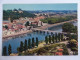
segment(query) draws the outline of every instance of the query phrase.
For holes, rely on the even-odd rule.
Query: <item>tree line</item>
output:
[[[64,32],[73,33],[77,33],[77,26],[75,26],[71,23],[64,23],[62,26],[63,33]]]
[[[20,47],[17,48],[18,53],[19,52],[26,51],[28,49],[36,47],[34,46],[38,47],[38,42],[39,44],[38,38],[36,36],[36,42],[33,37],[32,39],[32,41],[31,43],[31,39],[26,40],[25,38],[24,44],[21,40],[20,44]],[[3,48],[3,56],[7,56],[7,47],[5,45]],[[9,43],[8,50],[8,54],[9,56],[12,52],[12,48],[10,44]]]
[[[45,37],[45,40],[46,44],[51,43],[56,43],[62,41],[64,41],[64,34],[62,33],[56,33],[51,36],[51,35]]]
[[[6,56],[7,54],[7,47],[5,45],[3,48],[3,55]],[[9,56],[12,52],[12,49],[10,44],[9,43],[8,50],[8,51]]]
[[[49,18],[41,19],[42,22],[50,24],[58,23],[62,22],[69,21],[73,19],[76,19],[78,17],[76,16],[68,16],[64,17],[56,18],[53,17]]]
[[[36,47],[34,46],[38,47],[38,38],[36,36],[36,42],[33,37],[31,42],[31,39],[25,40],[24,44],[21,40],[20,44],[20,47],[17,48],[18,53],[19,52],[26,51],[28,49]]]
[[[10,17],[12,22],[14,19],[19,19],[21,17],[32,17],[32,18],[36,16],[36,15],[33,14],[26,11],[23,11],[23,13],[15,12],[12,11],[14,10],[3,10],[3,20],[8,20],[9,16]]]

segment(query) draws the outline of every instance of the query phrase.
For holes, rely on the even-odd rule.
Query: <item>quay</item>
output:
[[[19,32],[11,35],[7,35],[2,37],[4,39],[9,37],[13,37],[17,36],[28,33],[32,32],[32,30],[27,30],[29,31],[20,32],[19,34]]]

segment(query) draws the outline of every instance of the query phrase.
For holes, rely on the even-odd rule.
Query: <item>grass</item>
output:
[[[52,55],[56,55],[54,54],[58,51],[56,50],[60,48],[63,49],[65,46],[65,44],[61,43],[49,44],[45,45],[47,44],[44,42],[42,42],[42,44],[41,42],[37,48],[28,49],[26,52],[18,54],[21,55],[25,56],[23,55],[27,56],[26,55],[28,56],[32,56],[36,55],[41,56],[39,55],[44,56],[47,55],[45,56]]]

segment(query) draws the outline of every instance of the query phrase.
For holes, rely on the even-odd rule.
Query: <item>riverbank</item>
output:
[[[77,20],[75,19],[73,20],[72,20],[64,22],[53,24],[47,24],[47,25],[35,28],[33,29],[39,29],[44,30],[50,27],[56,26],[59,25],[66,23],[73,22]],[[26,31],[22,31],[12,34],[6,35],[2,37],[4,39],[10,37],[18,36],[24,34],[32,32],[32,30],[28,30]]]
[[[44,30],[50,27],[56,26],[59,25],[66,23],[68,23],[73,22],[78,20],[75,19],[73,20],[67,21],[59,23],[51,24],[47,24],[47,25],[36,28],[36,29],[40,29]]]
[[[38,50],[43,49],[43,48],[45,49],[44,47],[48,47],[49,48],[50,46],[55,47],[57,49],[55,50],[52,48],[52,49],[49,49],[49,52],[48,51],[46,53],[49,53],[44,55],[48,55],[51,54],[52,52],[55,52],[56,53],[58,49],[60,49],[61,48],[62,49],[62,47],[58,45],[63,45],[63,44],[67,45],[68,44],[68,41],[63,41],[58,43],[54,43],[54,44],[47,44],[44,41],[39,43],[38,47],[35,47],[36,48],[28,49],[28,50],[24,51],[21,53],[22,55],[27,55],[27,53],[30,53],[30,52],[34,54],[34,56],[38,56],[36,54]],[[12,54],[10,54],[10,56],[19,56],[19,53],[12,53]],[[51,52],[50,52],[51,51]],[[34,52],[34,53],[33,52]],[[25,53],[26,53],[26,54]],[[44,54],[44,53],[43,54]],[[54,54],[53,55],[54,55]]]
[[[2,37],[4,39],[10,37],[18,36],[24,34],[32,32],[32,30],[26,30],[28,31],[23,31],[12,34],[6,35]]]

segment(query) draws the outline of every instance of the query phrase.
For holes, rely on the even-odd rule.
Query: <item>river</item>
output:
[[[57,31],[63,32],[62,31],[62,25],[63,24],[59,25],[48,28],[48,30]],[[76,20],[75,22],[71,22],[74,26],[78,26]]]
[[[37,36],[38,38],[38,40],[41,41],[45,40],[45,36],[47,35],[51,35],[46,33],[45,34],[43,33],[31,32],[33,33],[24,34],[24,35],[13,38],[9,38],[2,42],[2,47],[6,46],[8,48],[9,45],[10,44],[12,48],[12,53],[17,53],[17,49],[20,45],[20,42],[23,41],[24,42],[26,38],[28,41],[29,37],[31,40],[33,36],[35,40]],[[56,26],[48,28],[48,30],[58,31],[62,31],[62,25],[57,25],[59,26]],[[77,26],[77,22],[73,22],[74,26]],[[7,48],[7,52],[8,50]]]

